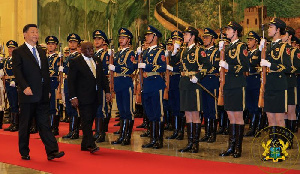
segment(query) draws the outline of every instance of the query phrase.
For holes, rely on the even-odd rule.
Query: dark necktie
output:
[[[37,48],[33,47],[32,50],[33,55],[35,58],[39,66],[40,66],[38,56],[37,58],[36,49]]]

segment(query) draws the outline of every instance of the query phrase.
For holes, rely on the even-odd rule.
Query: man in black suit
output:
[[[69,94],[72,106],[79,109],[79,113],[82,121],[82,125],[83,137],[81,145],[81,151],[90,151],[91,154],[99,150],[94,141],[93,136],[92,127],[94,118],[95,118],[98,106],[101,104],[102,100],[102,90],[106,91],[105,92],[107,102],[111,99],[107,77],[104,74],[102,65],[101,60],[97,60],[93,58],[94,52],[93,44],[90,42],[83,42],[81,45],[82,54],[73,59],[71,59],[69,63],[70,63],[68,75],[68,82]]]
[[[37,48],[36,44],[39,37],[38,29],[36,24],[27,24],[23,29],[25,43],[14,50],[12,54],[13,70],[16,80],[18,88],[18,92],[20,107],[19,130],[19,151],[23,160],[30,160],[29,151],[29,131],[33,117],[35,117],[38,130],[43,143],[44,143],[48,160],[50,160],[64,156],[64,152],[59,152],[57,141],[52,133],[50,126],[49,117],[50,81],[48,63],[45,51],[40,48]]]

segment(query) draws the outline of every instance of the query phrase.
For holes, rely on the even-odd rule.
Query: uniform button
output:
[[[283,76],[279,75],[279,79],[280,78]]]
[[[208,77],[211,79],[213,77]]]
[[[234,75],[237,77],[238,77],[238,75]]]

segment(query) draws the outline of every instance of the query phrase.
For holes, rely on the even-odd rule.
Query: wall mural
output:
[[[219,6],[221,12],[222,26],[224,26],[231,20],[235,20],[244,26],[244,34],[251,30],[260,33],[262,15],[264,23],[268,23],[274,16],[279,17],[296,30],[296,36],[300,38],[300,3],[297,3],[298,0],[283,0],[279,1],[269,0],[242,0],[151,0],[38,0],[38,23],[40,30],[40,43],[44,43],[44,39],[49,35],[53,35],[60,37],[60,41],[66,46],[66,38],[69,33],[74,32],[80,35],[83,40],[92,40],[92,32],[96,29],[102,29],[109,37],[116,38],[119,27],[126,27],[130,29],[134,36],[133,46],[135,46],[138,33],[142,36],[148,24],[155,26],[163,33],[163,41],[170,35],[170,31],[176,29],[184,30],[185,27],[191,25],[199,29],[202,34],[202,28],[209,27],[219,31]]]

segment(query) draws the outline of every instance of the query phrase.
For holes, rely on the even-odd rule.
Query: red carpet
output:
[[[52,161],[47,160],[43,145],[41,141],[36,139],[31,139],[30,143],[31,153],[30,151],[31,159],[32,160],[28,161],[21,160],[18,150],[17,143],[17,137],[15,136],[4,135],[0,134],[0,139],[3,141],[0,144],[0,161],[3,162],[52,173],[57,174],[63,174],[70,173],[74,174],[85,173],[120,173],[116,171],[120,169],[124,173],[141,173],[145,174],[149,173],[153,174],[154,173],[203,173],[233,173],[254,174],[265,173],[256,166],[219,162],[168,156],[134,152],[128,151],[107,149],[101,148],[100,151],[95,154],[80,151],[80,145],[65,144],[61,143],[59,145],[61,150],[64,150],[66,154],[63,158]],[[294,174],[299,173],[299,171],[291,170],[286,173],[289,174]]]

